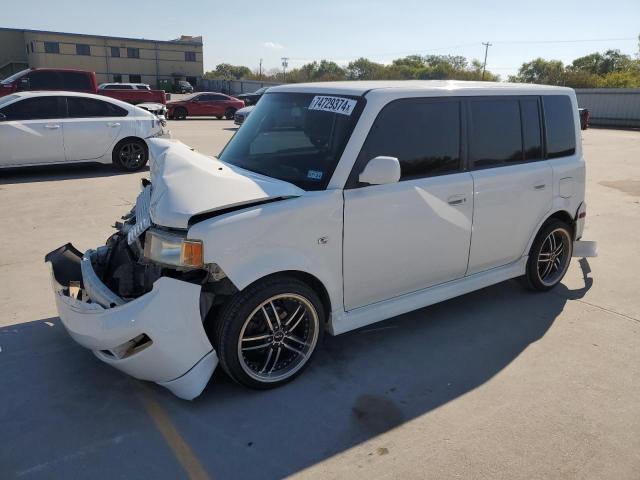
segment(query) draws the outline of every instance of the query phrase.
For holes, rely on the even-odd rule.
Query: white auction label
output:
[[[356,105],[357,101],[352,99],[329,96],[315,96],[307,109],[312,110],[316,110],[332,112],[350,116]]]

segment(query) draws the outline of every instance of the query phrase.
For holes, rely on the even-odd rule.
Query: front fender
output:
[[[300,271],[313,275],[324,285],[334,309],[342,309],[342,224],[343,202],[342,192],[337,189],[307,193],[303,196],[256,206],[205,220],[192,226],[189,231],[189,238],[203,240],[205,262],[218,264],[233,284],[241,290],[265,276],[284,271]]]

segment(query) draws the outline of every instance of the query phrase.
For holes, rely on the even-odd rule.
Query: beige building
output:
[[[167,41],[102,36],[5,28],[0,28],[0,79],[28,67],[66,68],[95,71],[97,76],[98,83],[109,82],[138,82],[147,83],[154,87],[167,82],[173,83],[178,80],[186,80],[195,85],[201,80],[203,73],[203,50],[202,37],[181,36],[179,39]]]

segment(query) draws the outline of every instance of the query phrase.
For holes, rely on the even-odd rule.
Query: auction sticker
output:
[[[350,116],[356,105],[357,101],[352,99],[329,96],[315,96],[308,107],[309,110],[313,110],[326,111]]]

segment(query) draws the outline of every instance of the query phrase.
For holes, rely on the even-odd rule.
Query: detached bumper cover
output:
[[[155,382],[167,388],[180,398],[193,399],[200,394],[208,382],[218,363],[216,354],[204,330],[199,309],[201,286],[162,276],[154,283],[152,291],[134,300],[107,309],[87,298],[81,299],[82,294],[98,287],[95,283],[97,279],[102,289],[108,288],[95,275],[83,278],[82,270],[88,268],[85,263],[81,269],[82,255],[70,243],[48,254],[44,259],[51,266],[52,280],[58,313],[63,324],[73,339],[93,352],[99,359],[136,378]],[[84,283],[88,281],[92,282],[91,289]]]

